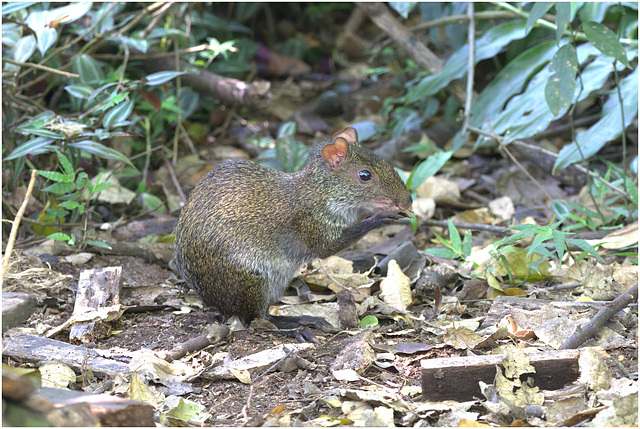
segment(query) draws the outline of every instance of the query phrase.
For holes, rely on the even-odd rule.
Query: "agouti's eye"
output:
[[[358,171],[358,175],[361,181],[362,180],[364,182],[370,181],[373,177],[372,173],[369,171],[365,169]]]

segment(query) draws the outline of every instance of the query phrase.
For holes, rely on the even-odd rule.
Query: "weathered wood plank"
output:
[[[496,365],[500,365],[505,356],[501,355],[488,355],[484,356],[476,356],[421,360],[423,401],[442,401],[447,400],[466,401],[482,397],[478,382],[482,381],[488,384],[492,384],[496,373]],[[579,374],[578,361],[580,354],[580,350],[564,350],[529,354],[530,363],[536,370],[536,374],[531,374],[536,386],[545,390],[556,390],[576,380]]]
[[[6,336],[3,340],[3,357],[10,357],[18,361],[34,362],[45,361],[64,363],[78,373],[90,370],[98,377],[103,378],[107,375],[112,376],[119,374],[124,375],[130,372],[127,364],[103,357],[95,350],[84,347],[72,345],[64,342],[29,334],[13,334]]]

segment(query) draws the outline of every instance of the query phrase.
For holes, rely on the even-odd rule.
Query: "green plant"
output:
[[[258,157],[257,162],[274,169],[286,172],[294,172],[300,170],[304,165],[308,157],[308,148],[301,142],[294,139],[296,128],[295,122],[285,122],[279,129],[275,140],[268,139],[262,141],[262,144],[269,144],[274,147],[266,150]]]
[[[42,190],[52,195],[50,199],[51,205],[44,210],[44,216],[40,219],[45,222],[56,222],[59,226],[66,220],[74,222],[84,215],[84,224],[82,244],[105,248],[110,248],[104,241],[86,239],[86,228],[88,216],[87,204],[110,185],[109,181],[101,182],[101,173],[96,177],[94,185],[85,172],[76,173],[69,159],[59,151],[55,150],[58,160],[60,171],[48,171],[38,170],[39,175],[55,182]],[[74,234],[67,234],[63,232],[55,232],[46,237],[60,241],[65,241],[70,245],[76,245],[77,239]]]
[[[528,280],[535,274],[543,277],[547,275],[540,268],[542,263],[552,259],[562,260],[566,251],[577,263],[587,255],[591,255],[600,261],[604,262],[594,247],[584,240],[569,238],[573,234],[558,230],[561,222],[544,226],[525,224],[513,226],[506,229],[519,232],[500,240],[493,245],[494,250],[490,252],[495,262],[500,261],[512,283]],[[533,237],[533,243],[523,250],[527,253],[517,258],[509,258],[509,254],[515,253],[519,254],[523,251],[517,247],[517,241]],[[581,249],[580,254],[576,257],[570,249],[570,245]],[[490,272],[495,271],[495,267],[490,264],[488,268]],[[513,267],[516,260],[517,267]]]
[[[435,233],[434,234],[437,238],[446,248],[430,248],[425,251],[438,257],[450,259],[461,259],[463,260],[471,254],[472,240],[471,232],[467,231],[462,239],[457,229],[449,219],[448,223],[449,241]]]

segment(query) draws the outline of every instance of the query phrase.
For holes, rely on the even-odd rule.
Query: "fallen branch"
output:
[[[443,69],[444,62],[421,42],[404,26],[393,16],[386,5],[382,3],[358,2],[358,6],[364,10],[372,21],[381,29],[387,33],[404,51],[406,51],[417,64],[432,74],[437,74]],[[446,89],[462,103],[465,103],[465,90],[459,82],[452,82]]]
[[[577,348],[589,339],[594,336],[603,324],[608,321],[611,317],[631,303],[637,300],[638,296],[638,283],[635,284],[608,305],[600,310],[589,322],[579,329],[563,344],[559,348],[560,350],[573,349]]]

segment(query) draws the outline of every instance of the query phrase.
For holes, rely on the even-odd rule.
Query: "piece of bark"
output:
[[[561,345],[560,349],[573,349],[577,348],[596,334],[601,327],[606,322],[621,310],[631,303],[637,301],[638,295],[638,283],[636,283],[608,305],[600,309],[596,315],[586,324],[568,339],[565,343]]]
[[[35,296],[26,293],[12,292],[2,292],[2,331],[3,333],[10,328],[20,324],[31,316],[36,309],[36,305],[37,301]]]
[[[411,56],[418,65],[433,74],[439,73],[443,69],[444,62],[421,42],[404,26],[392,15],[389,9],[384,3],[366,2],[361,2],[357,5],[363,9],[374,23],[384,31],[405,51]],[[462,103],[465,103],[466,95],[464,87],[458,82],[452,82],[446,89]]]
[[[266,81],[260,81],[249,83],[237,79],[225,77],[205,70],[198,70],[194,67],[184,62],[180,62],[180,71],[187,71],[187,74],[180,76],[182,84],[192,87],[196,91],[219,99],[226,102],[235,103],[257,109],[265,109],[271,102],[270,83]],[[153,58],[142,62],[142,66],[145,72],[149,74],[162,71],[176,71],[176,61],[172,58]],[[135,55],[144,55],[140,51],[130,48]]]
[[[504,355],[488,355],[484,356],[475,356],[421,360],[422,374],[422,400],[436,402],[448,400],[463,402],[483,397],[478,382],[482,381],[488,384],[492,384],[496,374],[496,365],[501,365]],[[580,354],[579,350],[565,350],[561,351],[551,351],[540,353],[533,353],[529,355],[530,363],[536,369],[536,373],[531,374],[536,386],[544,390],[557,390],[577,380],[579,375],[579,367],[578,362]]]
[[[80,405],[88,406],[91,413],[98,418],[101,425],[105,427],[118,427],[129,426],[127,427],[155,426],[154,417],[154,410],[152,406],[142,402],[104,394],[93,395],[80,391],[74,391],[62,389],[48,388],[40,388],[34,398],[43,399],[53,404],[54,408],[59,408],[72,407]]]
[[[102,308],[118,306],[120,301],[120,294],[122,282],[122,267],[107,267],[98,269],[84,270],[80,273],[73,314],[78,318],[89,312],[94,312]],[[76,342],[85,343],[94,341],[110,331],[110,327],[104,327],[101,319],[96,320],[77,322],[71,327],[69,337],[71,342]]]
[[[94,375],[101,378],[108,376],[114,377],[118,374],[123,375],[130,373],[127,364],[100,356],[96,350],[70,344],[60,341],[29,334],[11,334],[3,338],[3,357],[9,357],[17,361],[34,362],[44,361],[64,363],[78,373],[82,373],[91,370]]]
[[[129,256],[141,257],[147,261],[147,262],[168,265],[174,255],[173,244],[161,243],[149,243],[127,242],[114,242],[109,244],[112,249],[87,249],[96,253],[112,255]]]

